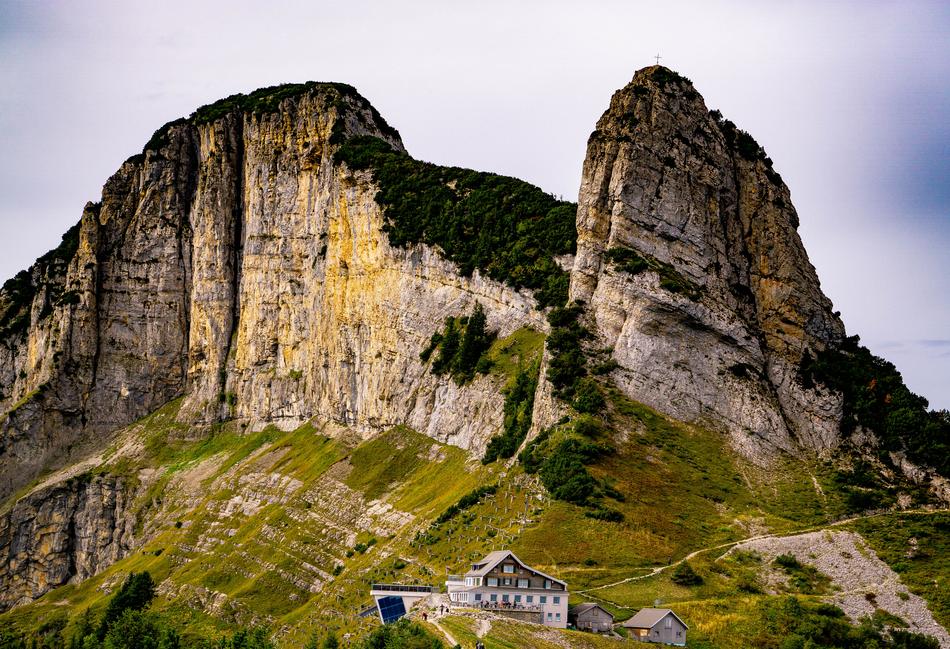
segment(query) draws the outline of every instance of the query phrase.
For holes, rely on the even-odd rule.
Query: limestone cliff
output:
[[[0,564],[0,609],[28,602],[51,589],[72,580],[79,581],[86,579],[125,556],[133,546],[134,538],[133,519],[128,515],[127,506],[128,494],[123,480],[108,476],[72,478],[35,491],[18,502],[0,517],[0,545],[4,550],[4,559]]]
[[[844,328],[822,291],[796,231],[798,220],[787,189],[756,142],[706,107],[690,82],[661,66],[640,70],[630,84],[616,93],[589,140],[580,192],[577,222],[578,252],[572,275],[571,298],[586,303],[600,344],[610,347],[618,368],[612,378],[630,396],[684,420],[704,422],[729,431],[735,444],[748,454],[761,457],[771,449],[825,451],[839,442],[840,404],[836,396],[818,389],[804,390],[797,379],[799,362],[806,350],[815,351],[841,339]]]
[[[52,467],[181,394],[187,395],[181,413],[182,420],[205,425],[225,418],[238,419],[254,429],[270,423],[290,428],[312,418],[340,423],[366,434],[400,423],[476,452],[499,427],[502,400],[496,380],[480,378],[464,388],[427,372],[418,354],[445,317],[459,315],[481,301],[491,326],[503,335],[525,325],[544,328],[531,296],[475,274],[465,277],[428,246],[391,247],[382,231],[383,216],[369,172],[352,172],[332,158],[337,143],[355,135],[375,135],[402,151],[398,135],[352,88],[338,84],[309,84],[264,90],[223,100],[158,130],[141,155],[131,157],[104,186],[101,203],[85,208],[74,247],[61,254],[54,279],[44,279],[51,264],[39,262],[29,273],[28,290],[14,296],[5,286],[0,306],[21,319],[2,341],[0,452],[0,498]]]

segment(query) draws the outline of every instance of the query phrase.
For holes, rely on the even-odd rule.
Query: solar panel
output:
[[[378,603],[383,623],[387,624],[397,620],[406,614],[405,606],[401,597],[391,596],[379,597]]]

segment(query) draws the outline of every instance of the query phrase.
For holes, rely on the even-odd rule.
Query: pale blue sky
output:
[[[331,80],[354,84],[402,134],[407,147],[416,157],[515,175],[567,198],[576,198],[586,139],[611,96],[659,51],[663,63],[690,77],[708,102],[762,142],[790,187],[801,218],[801,232],[826,291],[843,314],[848,330],[898,366],[910,386],[938,407],[950,406],[950,3],[934,1],[637,2],[579,1],[381,2],[105,1],[0,0],[0,277],[9,277],[55,244],[122,161],[140,148],[159,125],[225,95],[286,81]]]

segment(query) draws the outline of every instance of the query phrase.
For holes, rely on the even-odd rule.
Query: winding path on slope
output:
[[[657,575],[668,569],[673,568],[703,553],[732,547],[741,544],[762,539],[791,537],[806,533],[842,526],[860,520],[870,519],[893,513],[921,515],[929,515],[949,511],[946,509],[918,509],[914,510],[886,510],[842,519],[823,525],[812,526],[794,531],[778,534],[763,534],[699,549],[692,552],[672,563],[654,568],[645,574],[626,578],[612,583],[576,591],[577,594],[584,594],[591,598],[610,605],[620,609],[631,610],[638,607],[632,607],[620,605],[610,600],[592,595],[593,591],[603,590],[627,583],[647,579]]]

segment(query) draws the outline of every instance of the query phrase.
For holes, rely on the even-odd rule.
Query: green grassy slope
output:
[[[0,625],[25,631],[65,617],[67,636],[85,609],[101,613],[111,591],[129,572],[148,570],[161,585],[154,609],[181,626],[187,638],[218,636],[235,624],[266,624],[283,646],[299,647],[315,632],[366,633],[377,621],[355,615],[371,602],[368,586],[375,581],[441,584],[445,574],[463,572],[467,563],[497,548],[511,548],[529,563],[569,581],[573,603],[597,598],[622,619],[658,598],[675,608],[691,626],[691,646],[741,647],[784,598],[763,593],[754,559],[740,556],[716,561],[730,543],[765,532],[789,533],[827,523],[846,512],[848,505],[830,465],[789,461],[764,473],[733,453],[723,435],[669,419],[608,389],[608,435],[615,451],[589,466],[595,477],[609,481],[625,498],[611,504],[624,515],[620,523],[585,517],[587,508],[549,499],[536,476],[524,473],[519,464],[483,464],[456,447],[446,446],[403,426],[366,441],[347,431],[319,431],[309,424],[289,433],[270,428],[254,433],[228,423],[199,435],[175,421],[176,401],[131,427],[108,452],[97,472],[123,473],[135,483],[140,533],[149,539],[141,548],[90,580],[58,588],[33,603],[0,615]],[[943,518],[867,522],[855,525],[946,622],[945,583],[929,584],[928,570],[946,574],[945,558],[935,541],[948,522]],[[510,376],[541,347],[539,336],[523,331],[493,345],[494,370]],[[704,582],[693,587],[675,584],[668,569],[645,579],[610,584],[649,573],[700,549],[717,547],[689,560]],[[495,626],[489,647],[543,647],[546,639],[532,639],[513,624]],[[464,496],[490,484],[497,488],[442,522],[436,519]],[[920,553],[902,570],[897,566],[910,536],[923,540]],[[469,636],[468,619],[445,621],[460,640]],[[586,636],[572,646],[601,646]],[[807,606],[818,596],[800,594]]]

